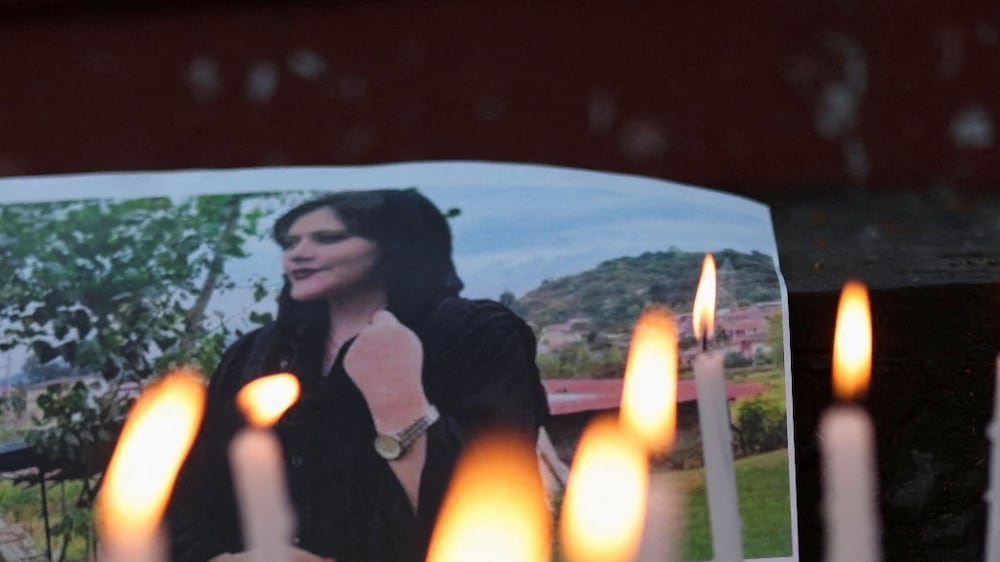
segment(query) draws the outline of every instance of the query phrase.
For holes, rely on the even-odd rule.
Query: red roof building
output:
[[[542,381],[545,388],[551,413],[555,416],[583,412],[593,412],[618,409],[622,393],[623,379],[547,379]],[[749,397],[761,393],[764,389],[764,385],[752,383],[731,383],[727,384],[727,399],[732,400]],[[697,397],[695,381],[688,379],[678,381],[678,391],[677,400],[678,404],[696,401]]]
[[[559,457],[567,464],[571,463],[577,444],[584,428],[594,415],[614,412],[619,410],[624,380],[620,378],[607,379],[549,379],[543,380],[552,417],[547,424],[547,429]],[[688,468],[702,466],[701,445],[698,416],[696,383],[693,379],[678,380],[676,438],[669,461],[672,466]],[[755,396],[766,390],[763,384],[729,382],[727,386],[727,399],[734,400]]]

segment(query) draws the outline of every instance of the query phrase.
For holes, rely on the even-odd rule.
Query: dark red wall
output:
[[[89,4],[7,1],[0,10],[0,175],[106,170],[249,166],[279,164],[344,164],[420,159],[478,159],[530,161],[640,173],[750,193],[847,185],[883,187],[1000,186],[1000,2],[868,2],[853,0],[826,3],[772,0],[727,3],[659,2],[625,6],[605,2],[523,3],[290,3],[158,4],[140,9],[131,3]]]

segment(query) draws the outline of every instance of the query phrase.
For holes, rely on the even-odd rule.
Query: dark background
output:
[[[819,561],[822,549],[816,420],[830,401],[829,365],[837,290],[847,277],[860,276],[873,286],[876,356],[870,400],[878,434],[886,560],[981,560],[989,453],[984,429],[992,414],[993,358],[1000,349],[1000,258],[1000,180],[1000,2],[909,1],[603,2],[144,2],[0,0],[0,175],[312,164],[355,164],[424,159],[473,159],[533,162],[636,173],[724,189],[766,201],[772,206],[782,268],[789,286],[801,557]]]
[[[863,1],[807,2],[773,0],[712,6],[696,2],[607,3],[603,2],[328,2],[48,2],[41,0],[2,0],[0,173],[7,175],[102,170],[352,163],[451,158],[529,161],[646,174],[751,194],[850,185],[906,188],[943,185],[992,186],[1000,173],[996,123],[1000,113],[1000,4],[993,2]],[[993,133],[982,134],[984,120]]]

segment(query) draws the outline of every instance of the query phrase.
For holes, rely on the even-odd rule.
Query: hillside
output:
[[[589,318],[592,329],[603,332],[628,332],[642,308],[652,302],[665,303],[677,312],[690,312],[704,254],[671,249],[663,252],[648,252],[636,257],[624,257],[606,261],[591,270],[560,278],[545,280],[541,286],[526,293],[510,305],[516,312],[538,328],[578,318]],[[780,300],[779,286],[771,256],[757,252],[749,254],[727,249],[714,254],[719,272],[718,307],[725,307]]]

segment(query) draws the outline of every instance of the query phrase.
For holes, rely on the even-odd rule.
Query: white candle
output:
[[[880,536],[875,469],[874,431],[868,415],[859,407],[848,402],[866,394],[871,373],[872,340],[871,317],[867,289],[860,282],[852,281],[844,285],[839,305],[834,341],[833,366],[833,385],[835,394],[842,402],[824,413],[819,430],[823,467],[826,544],[826,562],[876,562],[881,560]]]
[[[145,532],[137,533],[133,535],[116,536],[110,539],[105,539],[98,544],[97,553],[98,562],[164,562],[168,561],[166,541],[162,529],[156,528]]]
[[[738,504],[738,498],[733,457],[733,443],[730,424],[722,354],[706,350],[694,358],[693,367],[696,385],[700,429],[714,558],[717,562],[732,562],[743,561],[742,538],[742,525]],[[695,334],[705,346],[714,332],[716,283],[716,271],[714,259],[711,254],[706,254],[700,281],[695,296],[692,319]]]
[[[828,409],[823,415],[819,429],[822,451],[824,490],[824,514],[827,533],[826,562],[874,562],[878,560],[878,544],[879,527],[874,516],[876,509],[876,477],[873,463],[874,451],[873,427],[867,413],[853,405],[841,405]]]
[[[664,307],[654,307],[644,311],[635,328],[626,368],[620,414],[620,421],[623,427],[642,442],[651,458],[661,458],[668,454],[675,440],[677,395],[678,338],[674,319]],[[671,562],[679,559],[681,531],[683,527],[683,515],[684,493],[667,472],[655,472],[650,475],[645,517],[636,562]]]
[[[460,456],[441,507],[428,550],[426,562],[549,562],[552,558],[552,522],[538,468],[538,460],[534,446],[522,436],[500,432],[480,435],[469,443]]]
[[[291,555],[290,547],[294,525],[294,515],[287,495],[282,448],[277,437],[269,429],[299,397],[298,379],[294,375],[282,373],[256,379],[242,388],[236,398],[238,405],[252,426],[239,432],[230,444],[229,453],[240,511],[245,547],[257,562],[288,562]]]
[[[733,443],[729,419],[722,355],[716,352],[706,352],[696,356],[693,363],[697,392],[699,418],[714,558],[718,562],[743,561],[742,524],[738,506],[738,499],[733,456]]]
[[[646,447],[634,432],[610,417],[598,417],[588,423],[581,437],[575,453],[563,500],[560,521],[560,543],[564,559],[573,562],[635,562],[642,541],[650,537],[643,536],[643,529],[649,518],[649,461]]]
[[[653,473],[650,478],[646,518],[643,530],[643,536],[635,562],[677,562],[681,560],[682,544],[686,510],[682,507],[686,500],[683,485],[668,473]]]
[[[993,417],[988,429],[988,435],[991,442],[991,453],[989,489],[985,495],[985,499],[989,504],[989,512],[986,543],[986,562],[1000,562],[1000,419],[997,418],[1000,414],[1000,356],[998,356],[995,371],[995,379]]]
[[[255,428],[249,428],[240,432],[232,441],[229,452],[246,544],[245,548],[250,551],[259,562],[288,560],[288,546],[291,542],[293,530],[293,516],[287,495],[282,450],[277,438],[270,430]]]
[[[102,562],[161,562],[167,560],[167,551],[160,521],[178,471],[193,441],[201,420],[205,395],[204,382],[199,374],[188,371],[178,371],[170,374],[149,386],[138,399],[129,414],[104,477],[97,501],[97,522],[101,540],[98,559]]]

